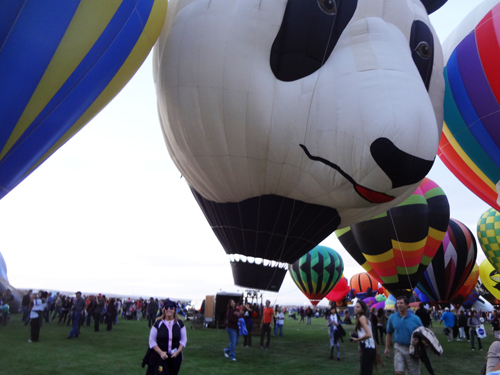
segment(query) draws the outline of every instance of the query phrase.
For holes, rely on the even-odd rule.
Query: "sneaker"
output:
[[[229,358],[229,354],[225,351],[224,350],[224,354],[226,358]]]
[[[261,346],[258,347],[261,349],[265,348],[261,345]]]
[[[236,361],[236,358],[231,358],[232,361]]]
[[[470,343],[470,340],[468,340],[466,341]]]
[[[473,351],[476,349],[472,348],[472,352]]]
[[[482,347],[480,350],[481,351],[483,351]]]
[[[30,339],[28,339],[28,343],[32,343],[32,340]]]

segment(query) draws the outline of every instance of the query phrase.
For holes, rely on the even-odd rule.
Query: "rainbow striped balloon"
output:
[[[432,180],[425,178],[415,192],[404,202],[386,212],[367,221],[361,222],[335,232],[341,243],[351,255],[370,275],[375,277],[391,294],[411,296],[412,290],[416,285],[438,250],[445,236],[449,221],[449,203],[443,190]]]
[[[446,86],[444,104],[444,125],[439,147],[438,154],[444,163],[457,178],[474,193],[492,207],[500,210],[499,202],[500,174],[500,107],[500,5],[498,0],[487,0],[472,12],[457,28],[444,45],[445,57],[449,56],[444,71]]]
[[[165,19],[168,0],[114,0],[96,1],[62,0],[41,1],[37,0],[11,0],[0,2],[0,199],[7,194],[105,107],[130,79],[145,60],[159,35]]]

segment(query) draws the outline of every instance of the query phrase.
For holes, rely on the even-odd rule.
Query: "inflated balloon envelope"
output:
[[[155,49],[155,78],[160,119],[169,153],[191,188],[214,232],[227,253],[292,263],[337,229],[377,215],[405,200],[429,171],[435,158],[442,125],[442,103],[444,90],[442,56],[439,42],[429,22],[427,9],[432,12],[446,1],[382,0],[290,1],[232,0],[181,0],[170,4],[175,10],[164,28]]]
[[[55,0],[48,1],[28,0],[9,0],[0,2],[0,199],[8,193],[76,133],[112,100],[131,78],[144,61],[159,35],[165,19],[168,0],[107,0],[103,1]]]
[[[492,296],[498,300],[500,300],[500,274],[487,259],[482,261],[479,267],[479,276],[482,284]]]
[[[449,203],[443,190],[432,180],[425,178],[415,192],[404,202],[386,212],[366,221],[355,224],[350,227],[336,231],[339,241],[349,253],[371,276],[376,278],[390,293],[396,296],[404,295],[410,298],[413,289],[417,284],[439,248],[444,237],[449,223]]]
[[[498,125],[500,121],[500,79],[498,74],[500,47],[498,32],[500,25],[500,5],[498,0],[485,0],[468,15],[448,38],[443,45],[446,65],[444,72],[446,85],[444,105],[444,121],[443,134],[440,141],[438,154],[442,161],[459,180],[475,194],[493,208],[500,210],[499,188],[500,184],[500,129]]]
[[[477,229],[478,239],[481,247],[487,259],[496,270],[500,272],[500,213],[492,207],[484,212],[478,220]]]

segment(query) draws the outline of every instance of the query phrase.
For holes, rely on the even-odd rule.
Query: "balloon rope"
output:
[[[392,215],[390,211],[390,210],[386,212],[389,216],[391,220],[398,245],[399,245],[399,251],[401,252],[401,256],[403,261],[406,272],[406,273],[411,290],[413,291],[414,288],[411,282],[411,280],[408,272],[408,268],[407,268],[403,250],[402,251],[401,247],[397,232]]]

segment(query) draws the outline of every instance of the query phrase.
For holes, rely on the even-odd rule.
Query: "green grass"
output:
[[[120,319],[111,332],[107,332],[102,325],[99,333],[93,333],[93,327],[84,326],[78,339],[66,340],[71,327],[52,323],[42,325],[39,343],[28,343],[29,328],[21,324],[19,315],[13,315],[9,325],[0,327],[0,373],[7,375],[70,374],[89,375],[107,374],[145,374],[140,365],[147,348],[149,331],[146,321],[127,321]],[[259,337],[253,337],[252,348],[243,348],[241,339],[236,351],[237,362],[231,362],[223,356],[223,348],[228,345],[228,338],[225,330],[206,329],[198,330],[188,329],[188,342],[184,352],[184,360],[181,370],[182,374],[205,374],[230,375],[263,374],[322,374],[329,373],[355,375],[359,373],[359,360],[356,344],[348,342],[341,344],[341,361],[329,360],[329,339],[324,318],[313,319],[312,325],[308,326],[292,320],[285,320],[284,338],[271,337],[271,350],[259,350]],[[443,325],[433,329],[444,347],[444,354],[440,357],[431,356],[431,361],[436,374],[444,374],[477,375],[484,363],[487,350],[494,339],[488,327],[488,337],[483,340],[483,351],[479,351],[476,344],[476,351],[472,352],[468,342],[458,342],[448,343],[442,331]],[[392,360],[384,359],[386,366],[375,374],[394,374]],[[428,374],[423,364],[421,370],[422,374]],[[345,326],[348,334],[354,326]]]

